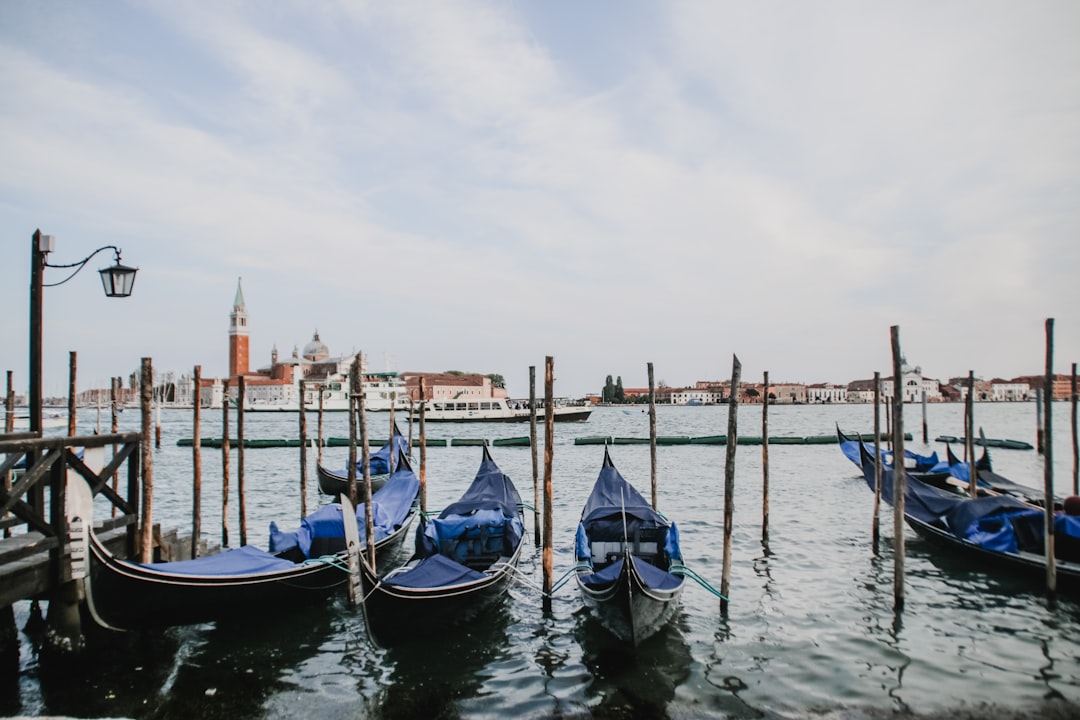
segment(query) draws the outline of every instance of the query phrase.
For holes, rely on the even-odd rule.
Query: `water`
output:
[[[1076,715],[1080,694],[1080,601],[1064,597],[1052,604],[1030,583],[973,569],[940,553],[907,530],[906,609],[893,613],[892,516],[883,514],[881,556],[870,551],[872,495],[836,445],[770,446],[770,533],[767,548],[761,540],[761,447],[738,446],[729,613],[721,616],[717,598],[689,582],[677,621],[633,652],[617,645],[584,614],[573,582],[556,594],[551,615],[543,616],[539,592],[523,584],[473,628],[450,628],[418,645],[382,650],[368,645],[360,616],[341,600],[289,616],[224,626],[202,625],[147,635],[119,635],[70,673],[39,662],[32,639],[22,636],[20,670],[0,691],[0,714],[61,714],[88,717],[481,717],[883,717],[896,712],[924,716],[966,709],[973,716]],[[721,446],[658,447],[660,509],[679,524],[686,563],[718,587],[721,579],[725,448]],[[554,457],[556,578],[571,567],[575,523],[602,461],[603,447],[573,445],[576,436],[648,437],[648,417],[639,407],[598,409],[587,423],[556,426]],[[291,525],[299,520],[298,449],[248,449],[246,463],[249,543],[265,546],[269,520]],[[155,519],[167,526],[191,527],[191,450],[174,444],[191,433],[190,411],[163,411],[163,447],[155,453]],[[839,406],[770,407],[770,435],[809,435],[873,430],[870,406]],[[459,496],[480,463],[479,447],[428,449],[429,507],[439,508]],[[975,415],[988,437],[1035,441],[1035,405],[978,404]],[[726,434],[727,407],[660,407],[658,435]],[[220,451],[203,451],[203,531],[220,540]],[[997,472],[1041,488],[1043,459],[1033,451],[991,450]],[[1072,461],[1069,406],[1057,404],[1054,417],[1057,488],[1071,485]],[[529,448],[492,448],[494,459],[514,479],[527,502],[533,497]],[[612,447],[614,464],[648,496],[649,446]],[[429,425],[430,437],[505,437],[529,432],[526,425]],[[297,436],[296,415],[247,415],[248,438]],[[962,405],[930,406],[929,435],[962,435]],[[740,408],[740,435],[761,435],[761,406]],[[540,556],[530,541],[520,567],[533,586],[541,583]],[[914,406],[906,420],[915,451],[945,448],[921,444],[921,412]],[[328,415],[326,435],[347,436],[345,415]],[[204,413],[203,436],[220,436],[220,413]],[[387,437],[384,414],[369,416],[372,437]],[[308,510],[320,504],[311,453]],[[325,449],[328,465],[343,465],[347,449]],[[230,501],[230,538],[238,538],[237,501]],[[92,409],[80,415],[80,430],[92,431],[97,414]],[[137,429],[138,413],[123,413],[121,429]],[[28,604],[15,607],[20,629],[27,619]],[[236,488],[236,455],[233,451],[231,487]]]

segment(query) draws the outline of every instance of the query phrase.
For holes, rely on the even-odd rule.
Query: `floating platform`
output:
[[[1035,449],[1033,445],[1024,441],[1006,439],[976,438],[973,445],[997,448],[1024,450],[1030,450]],[[934,439],[938,442],[966,444],[966,437],[960,437],[945,435],[941,435]]]

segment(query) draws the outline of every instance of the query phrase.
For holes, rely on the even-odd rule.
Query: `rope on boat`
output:
[[[669,571],[672,574],[682,575],[696,581],[704,588],[715,596],[727,602],[731,601],[708,583],[708,582],[692,569],[680,563],[673,563]]]
[[[549,597],[568,583],[570,578],[575,575],[578,571],[582,570],[589,569],[589,565],[586,563],[578,563],[569,570],[553,584],[551,593]]]
[[[510,566],[510,570],[516,581],[540,593],[542,596],[545,595],[543,588],[538,585],[534,582],[527,578],[521,570],[515,566]]]
[[[301,563],[304,565],[316,564],[317,563],[330,565],[346,573],[349,573],[348,563],[345,559],[335,555],[324,555],[317,558],[310,558]]]

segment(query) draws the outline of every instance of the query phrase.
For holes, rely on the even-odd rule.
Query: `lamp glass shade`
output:
[[[104,291],[107,297],[129,297],[132,291],[137,269],[117,264],[113,266],[99,270],[103,285]]]

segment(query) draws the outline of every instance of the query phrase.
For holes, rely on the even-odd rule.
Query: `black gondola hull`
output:
[[[637,645],[660,630],[677,612],[684,582],[672,589],[652,589],[647,587],[638,572],[634,561],[628,556],[617,579],[605,587],[586,586],[580,573],[577,578],[583,600],[591,615],[604,627],[621,640]]]
[[[324,600],[348,583],[347,554],[340,553],[324,561],[309,561],[284,570],[257,574],[221,576],[176,574],[119,559],[110,553],[91,532],[89,544],[89,574],[87,580],[87,602],[95,620],[107,627],[123,630],[159,628],[270,614]],[[402,526],[376,544],[376,559],[379,567],[388,567],[397,561],[415,513],[415,509]]]
[[[328,469],[317,463],[317,472],[319,488],[324,495],[335,497],[349,494],[349,481],[348,476]],[[371,483],[372,493],[383,487],[389,478],[389,474],[379,474],[371,477]],[[360,498],[364,498],[364,478],[358,474],[357,479],[357,490]]]

